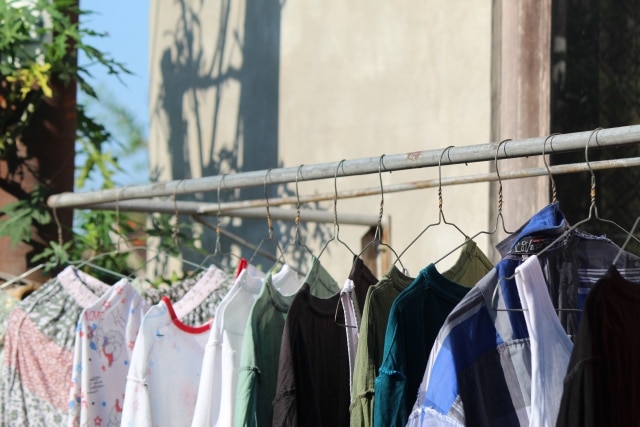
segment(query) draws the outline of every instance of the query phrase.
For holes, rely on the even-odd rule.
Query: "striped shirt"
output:
[[[514,277],[515,268],[530,255],[537,253],[565,231],[567,224],[557,205],[552,203],[540,211],[522,228],[509,252],[465,297],[450,314],[440,332],[432,349],[422,383],[408,425],[455,426],[468,424],[481,426],[528,425],[531,405],[531,353],[529,336],[523,313],[515,311],[500,311],[495,308],[521,308]],[[608,239],[573,230],[560,242],[539,257],[548,282],[551,298],[556,308],[582,308],[583,297],[608,267],[618,252],[618,247]],[[624,252],[616,264],[630,279],[639,278],[640,258]],[[570,336],[577,332],[580,313],[575,311],[564,311],[560,313],[560,322]]]

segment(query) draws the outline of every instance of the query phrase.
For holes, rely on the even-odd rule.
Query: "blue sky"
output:
[[[105,91],[117,101],[128,108],[142,125],[148,136],[148,78],[149,0],[80,0],[80,8],[94,13],[84,19],[81,24],[94,30],[108,33],[107,37],[90,40],[90,44],[102,51],[108,53],[114,59],[124,64],[133,73],[122,77],[124,84],[115,77],[107,74],[104,70],[97,66],[90,69],[93,79],[93,86],[100,91]],[[122,185],[145,183],[149,180],[147,155],[146,151],[122,164],[126,172],[115,177],[117,184]]]

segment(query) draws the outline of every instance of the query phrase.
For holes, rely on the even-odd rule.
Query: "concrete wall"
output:
[[[151,2],[151,166],[157,179],[164,180],[374,156],[489,142],[491,125],[491,0],[460,1],[426,0],[402,4],[373,0],[306,2],[200,2]],[[385,216],[390,216],[391,246],[400,253],[427,225],[438,221],[437,189],[385,195]],[[491,226],[488,183],[443,188],[444,215],[470,235]],[[412,274],[464,241],[453,227],[444,224],[427,231],[401,259]],[[330,243],[320,259],[341,283],[349,270],[351,253],[335,240]],[[267,232],[266,221],[234,220],[225,222],[224,227],[257,245]],[[338,212],[378,214],[379,196],[337,201]],[[317,228],[310,224],[301,231],[315,254],[335,231],[332,225]],[[437,167],[415,171],[383,173],[384,184],[438,177]],[[356,253],[360,248],[360,237],[368,230],[361,226],[340,226],[340,238]],[[338,190],[380,185],[377,175],[337,179]],[[491,164],[443,167],[442,177],[490,171]],[[334,182],[300,183],[300,194],[332,192]],[[262,188],[239,192],[223,192],[226,199],[264,197]],[[270,195],[294,193],[292,186],[270,189]],[[288,242],[293,234],[292,226],[277,229]],[[455,261],[454,254],[438,266],[444,269]],[[214,194],[197,196],[203,200],[216,200]],[[317,207],[332,210],[334,203],[324,203]],[[480,246],[488,253],[486,240]],[[208,248],[213,239],[204,239]]]

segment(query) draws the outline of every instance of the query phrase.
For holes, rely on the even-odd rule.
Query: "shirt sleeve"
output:
[[[406,410],[405,395],[406,378],[402,373],[398,371],[381,368],[379,375],[376,379],[375,383],[374,420],[373,426],[377,427],[394,426],[402,426],[406,424],[402,420],[407,420],[408,414]]]
[[[292,355],[292,344],[290,328],[291,315],[287,319],[283,333],[279,360],[278,377],[275,397],[273,403],[273,421],[272,425],[275,427],[290,427],[298,425],[296,394],[296,385],[294,361]]]
[[[148,361],[147,355],[149,350],[146,347],[146,343],[137,343],[134,349],[127,378],[125,390],[125,397],[122,410],[121,427],[151,427],[153,422],[152,418],[150,388],[148,383],[148,379],[144,375]]]
[[[152,422],[151,407],[150,403],[149,388],[145,383],[144,379],[128,376],[121,422],[121,426],[126,427],[152,427]]]
[[[255,362],[255,349],[253,339],[253,332],[250,319],[246,325],[242,348],[241,359],[238,371],[238,377],[234,415],[234,425],[242,427],[256,427],[258,424],[256,417],[257,399],[257,382],[259,370]]]
[[[383,362],[380,368],[378,377],[376,378],[374,387],[375,393],[373,426],[378,427],[401,426],[405,425],[409,415],[406,402],[407,398],[407,379],[405,374],[397,369],[404,365],[403,360],[403,353],[399,342],[401,342],[400,335],[402,331],[395,323],[392,316],[390,316],[385,338],[385,349]]]
[[[238,386],[236,396],[236,402],[234,414],[234,425],[246,427],[258,425],[255,419],[255,410],[251,409],[256,407],[255,385],[257,378],[257,368],[255,367],[244,366],[239,369]]]

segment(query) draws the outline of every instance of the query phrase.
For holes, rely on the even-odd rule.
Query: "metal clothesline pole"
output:
[[[171,213],[207,215],[213,215],[219,212],[224,216],[233,216],[257,218],[264,218],[265,214],[266,199],[256,199],[221,203],[186,201],[154,200],[129,200],[116,203],[112,202],[86,206],[90,209],[116,210],[116,206],[120,211]],[[524,169],[500,173],[500,179],[506,180],[545,176],[550,172],[554,175],[582,172],[607,169],[635,167],[640,166],[640,157],[597,161],[549,166],[549,171],[544,167]],[[497,174],[494,172],[455,177],[444,177],[441,181],[434,179],[382,186],[384,194],[438,187],[439,183],[444,186],[497,181]],[[298,198],[294,197],[285,197],[269,199],[269,206],[279,206],[289,204],[308,203],[333,200],[337,196],[333,193],[302,195]],[[365,225],[375,225],[377,217],[358,214],[342,213],[338,212],[340,224]],[[337,199],[343,199],[378,195],[382,192],[379,186],[360,189],[338,191]],[[301,221],[326,222],[334,222],[333,213],[311,210],[303,210],[300,217]],[[295,211],[288,209],[271,208],[272,219],[295,220]]]
[[[372,157],[293,167],[239,173],[124,187],[115,189],[76,193],[63,193],[49,197],[48,205],[53,208],[75,207],[98,203],[215,191],[219,186],[225,189],[251,187],[266,184],[278,184],[299,181],[306,181],[376,173],[380,171],[381,157]],[[539,155],[544,151],[548,154],[584,149],[588,141],[591,148],[622,145],[640,142],[640,125],[629,126],[572,133],[556,135],[551,138],[541,137],[513,140],[503,144],[495,143],[456,147],[447,150],[446,156],[442,156],[443,149],[427,150],[401,154],[385,155],[382,162],[382,171],[392,171],[436,166],[441,163],[443,165],[467,163],[528,156]],[[545,151],[545,140],[549,144]]]
[[[212,210],[205,212],[201,212],[202,202],[186,201],[138,200],[132,200],[118,203],[118,210],[132,212],[180,214],[185,215],[213,215],[217,213]],[[378,220],[377,215],[370,215],[338,212],[339,224],[350,225],[375,226]],[[321,210],[311,210],[303,209],[300,214],[300,222],[333,223],[335,219],[333,212]],[[266,214],[265,209],[258,207],[250,208],[227,210],[221,214],[225,216],[230,216],[257,219],[264,219]],[[298,213],[293,209],[270,207],[270,215],[273,220],[295,221]],[[90,209],[105,210],[116,210],[116,203],[108,203],[95,206]]]

